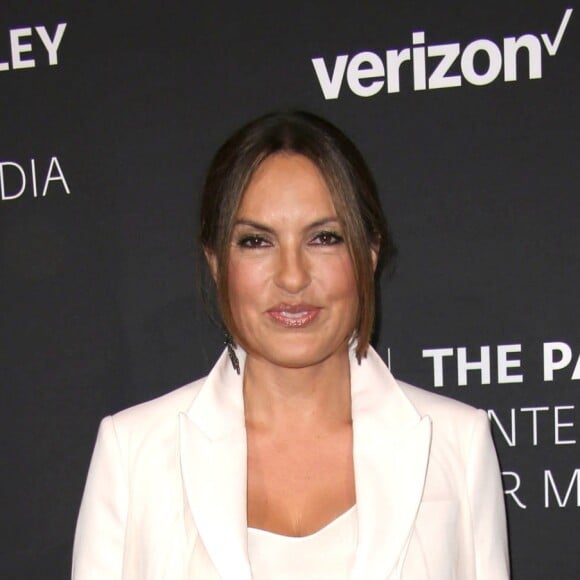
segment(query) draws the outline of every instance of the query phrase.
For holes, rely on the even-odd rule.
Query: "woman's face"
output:
[[[334,355],[345,352],[357,320],[358,299],[352,264],[330,193],[320,172],[308,158],[297,154],[276,154],[267,158],[257,169],[242,199],[232,234],[228,271],[229,279],[229,299],[237,339],[250,355],[283,367],[296,368],[317,364]]]

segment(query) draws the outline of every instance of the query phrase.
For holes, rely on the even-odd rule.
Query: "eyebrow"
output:
[[[253,220],[247,219],[242,218],[235,221],[234,227],[242,225],[248,226],[253,228],[259,230],[269,233],[274,233],[274,229],[264,224],[257,222]],[[304,229],[307,230],[312,229],[333,223],[339,223],[338,217],[332,216],[328,217],[325,217],[315,221],[307,225]]]

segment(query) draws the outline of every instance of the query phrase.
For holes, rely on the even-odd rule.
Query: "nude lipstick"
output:
[[[276,322],[288,328],[302,328],[308,325],[314,321],[320,312],[320,308],[311,305],[303,304],[280,304],[267,311],[268,315]]]

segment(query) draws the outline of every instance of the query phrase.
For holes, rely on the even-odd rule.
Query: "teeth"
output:
[[[282,315],[288,318],[296,319],[304,317],[307,313],[306,311],[302,312],[293,312],[281,311]]]

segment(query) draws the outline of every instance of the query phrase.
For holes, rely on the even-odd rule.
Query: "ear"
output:
[[[217,258],[214,252],[205,246],[203,250],[213,279],[217,284],[218,271]]]

